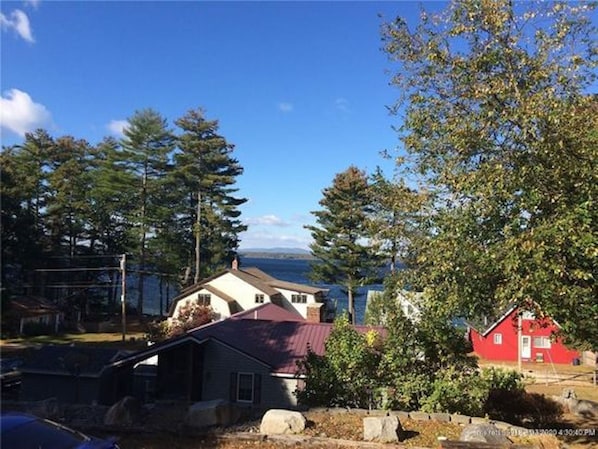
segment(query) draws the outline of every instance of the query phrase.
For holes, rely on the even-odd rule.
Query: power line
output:
[[[40,269],[36,269],[33,271],[40,272],[70,272],[93,271],[100,271],[115,270],[119,270],[119,267],[87,267],[83,268],[62,268]]]
[[[119,258],[123,255],[119,254],[114,254],[116,255],[88,255],[66,256],[49,256],[46,258],[51,259],[79,259],[100,258]]]
[[[111,284],[47,284],[42,286],[45,288],[54,288],[58,289],[63,288],[112,288],[116,287],[120,285],[119,283],[113,283]]]

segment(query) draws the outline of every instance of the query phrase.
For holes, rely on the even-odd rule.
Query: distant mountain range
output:
[[[263,258],[299,258],[303,259],[308,258],[312,258],[310,251],[300,248],[294,248],[276,247],[274,248],[248,248],[239,250],[240,255],[248,257]]]

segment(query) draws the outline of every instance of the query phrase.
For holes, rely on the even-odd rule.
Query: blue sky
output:
[[[25,132],[43,126],[55,136],[72,135],[95,144],[108,134],[117,136],[125,120],[137,110],[150,107],[162,113],[171,123],[191,108],[203,107],[208,118],[220,120],[220,133],[236,146],[235,153],[245,171],[238,181],[239,195],[250,200],[242,208],[242,218],[250,229],[241,236],[241,248],[268,247],[308,247],[310,236],[303,226],[314,222],[310,211],[318,210],[323,188],[330,186],[335,175],[352,164],[371,172],[379,165],[390,175],[394,164],[380,156],[380,151],[397,149],[399,141],[391,127],[400,119],[389,115],[386,107],[398,99],[399,92],[389,85],[393,65],[381,50],[380,24],[399,15],[416,21],[421,2],[101,2],[5,1],[1,2],[2,44],[1,48],[2,144],[9,145],[21,142]],[[426,8],[439,6],[428,2]]]

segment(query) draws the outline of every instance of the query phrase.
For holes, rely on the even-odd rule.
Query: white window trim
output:
[[[242,372],[238,372],[237,375],[237,390],[236,394],[237,398],[237,402],[246,403],[253,403],[255,396],[255,390],[254,392],[255,384],[255,377],[254,373]],[[251,400],[244,399],[240,399],[239,397],[240,389],[240,377],[243,375],[251,376]]]
[[[500,333],[495,333],[493,337],[493,343],[496,345],[502,345],[503,340],[502,338],[502,334]]]
[[[551,347],[551,341],[549,337],[543,336],[539,336],[537,337],[533,337],[532,342],[534,348],[539,349],[550,349]],[[536,339],[541,339],[542,344],[540,345],[536,345]],[[545,345],[544,342],[548,342]]]
[[[197,296],[196,302],[198,305],[207,307],[211,306],[211,302],[212,296],[210,293],[198,293]]]
[[[295,294],[291,294],[291,303],[296,304],[307,304],[308,302],[307,294],[299,293]]]

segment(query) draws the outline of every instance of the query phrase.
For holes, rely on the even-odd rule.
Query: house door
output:
[[[524,359],[530,359],[531,357],[531,337],[529,336],[522,336],[521,339],[521,358]]]

